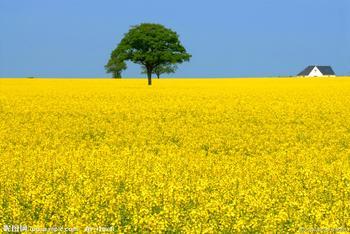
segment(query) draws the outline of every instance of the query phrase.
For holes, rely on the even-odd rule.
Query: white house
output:
[[[321,66],[311,65],[313,66],[309,66],[302,71],[296,76],[311,77],[335,77],[336,75],[331,66]]]

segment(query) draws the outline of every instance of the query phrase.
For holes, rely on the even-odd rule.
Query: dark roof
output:
[[[298,76],[305,76],[309,75],[311,71],[312,71],[315,66],[308,66],[308,67],[303,70],[303,71],[298,74]]]
[[[335,75],[335,73],[331,67],[332,66],[319,66],[311,65],[313,66],[309,66],[302,71],[302,72],[297,75],[300,76],[308,76],[315,66],[316,67],[317,67],[322,74],[325,75]]]
[[[323,75],[335,75],[335,73],[331,67],[332,66],[317,66],[317,67]]]

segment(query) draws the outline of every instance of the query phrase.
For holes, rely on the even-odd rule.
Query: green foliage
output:
[[[175,73],[177,69],[177,65],[168,63],[166,64],[161,64],[154,68],[153,73],[154,74],[158,77],[156,78],[160,78],[161,73],[162,74],[166,74]],[[145,66],[142,66],[142,74],[147,74],[147,70]]]
[[[123,69],[124,71],[127,67],[126,63],[118,58],[116,55],[115,57],[111,57],[111,58],[105,67],[107,73],[112,73],[112,77],[115,78],[121,78],[121,73]]]
[[[120,72],[126,68],[125,61],[130,61],[143,66],[146,68],[148,79],[148,84],[151,85],[152,74],[157,67],[161,65],[181,63],[190,59],[191,55],[186,52],[186,50],[179,40],[178,34],[170,29],[166,28],[163,25],[157,24],[144,23],[139,25],[133,26],[121,41],[116,49],[112,52],[110,60],[106,66],[107,72],[112,71],[116,71]],[[123,65],[125,66],[118,66]]]

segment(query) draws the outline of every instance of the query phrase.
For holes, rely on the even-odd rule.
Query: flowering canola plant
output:
[[[52,79],[0,79],[0,228],[9,225],[25,225],[38,228],[49,227],[94,228],[111,226],[116,233],[145,232],[159,233],[170,232],[196,233],[269,232],[293,232],[313,228],[342,228],[350,231],[350,78],[289,79],[173,79],[155,80],[153,87],[147,87],[144,80]]]

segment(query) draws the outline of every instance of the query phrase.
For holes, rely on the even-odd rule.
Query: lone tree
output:
[[[178,34],[170,29],[165,28],[163,25],[157,24],[144,23],[139,25],[131,27],[128,33],[127,32],[119,44],[116,49],[112,52],[111,57],[106,67],[107,71],[113,71],[113,66],[117,67],[116,71],[120,72],[126,68],[125,61],[130,61],[144,66],[146,70],[148,79],[148,85],[152,85],[152,75],[157,67],[161,65],[181,63],[190,59],[191,55],[186,52],[186,50],[179,40]],[[124,63],[124,67],[116,65],[116,63]]]
[[[175,64],[171,64],[167,63],[169,64],[161,64],[154,68],[153,72],[157,77],[159,79],[161,74],[166,74],[175,73],[177,69],[177,66]],[[147,74],[147,71],[146,67],[143,66],[142,69],[142,74]]]

